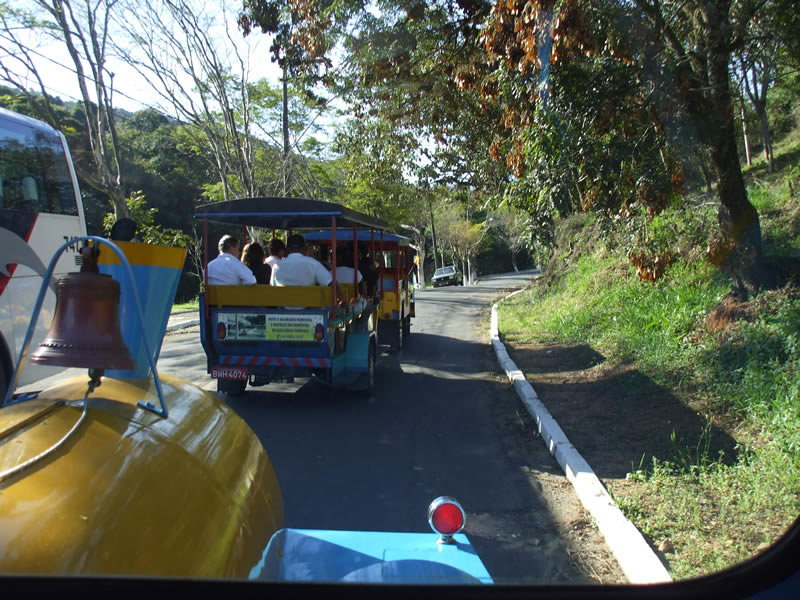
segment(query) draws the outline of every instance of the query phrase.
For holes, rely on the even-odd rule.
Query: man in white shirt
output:
[[[290,235],[287,241],[287,256],[273,265],[272,269],[271,282],[272,286],[297,286],[330,285],[332,281],[331,273],[317,260],[304,254],[306,246],[304,237],[298,234]]]
[[[357,283],[361,285],[363,278],[361,271],[353,269],[352,247],[341,246],[337,248],[337,259],[336,278],[338,283],[347,284],[352,284],[354,280],[354,273],[357,273]],[[365,287],[360,285],[357,287],[363,296],[365,293]]]
[[[252,285],[256,284],[256,279],[249,267],[242,263],[239,257],[240,250],[238,238],[225,234],[218,242],[219,255],[208,263],[208,285],[237,285],[241,284]]]

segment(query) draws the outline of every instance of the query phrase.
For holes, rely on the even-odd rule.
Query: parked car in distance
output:
[[[452,265],[446,266],[436,269],[432,278],[433,287],[447,286],[452,285],[463,285],[463,275],[455,266]]]

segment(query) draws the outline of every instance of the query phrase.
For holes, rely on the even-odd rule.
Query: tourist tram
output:
[[[331,232],[331,268],[334,281],[331,286],[321,286],[209,285],[206,280],[199,302],[201,339],[207,358],[208,373],[218,382],[218,391],[230,395],[241,395],[248,385],[257,386],[275,382],[292,382],[297,378],[312,377],[325,384],[353,389],[369,395],[374,390],[378,339],[377,324],[380,299],[368,298],[359,294],[357,281],[335,281],[339,228],[349,228],[351,242],[355,231],[363,227],[379,234],[388,227],[382,221],[334,203],[308,199],[271,197],[239,199],[204,205],[197,208],[195,217],[203,222],[205,262],[207,266],[209,245],[217,242],[208,238],[208,222],[231,225],[231,232],[247,227],[301,233],[328,228]],[[341,298],[336,295],[337,284],[342,293]],[[357,264],[356,247],[352,261]]]
[[[360,229],[356,233],[359,248],[374,248],[376,252],[370,252],[369,260],[377,260],[377,283],[376,290],[380,303],[378,314],[378,338],[381,343],[386,341],[401,350],[411,333],[411,320],[415,315],[414,287],[410,282],[410,275],[414,267],[410,239],[396,234]],[[322,244],[328,250],[331,246],[332,231],[327,230],[305,234],[306,241]],[[339,230],[336,234],[337,242],[352,243],[353,235],[352,230]]]

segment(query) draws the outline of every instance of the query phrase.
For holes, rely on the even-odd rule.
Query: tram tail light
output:
[[[439,543],[452,543],[452,536],[461,531],[465,525],[466,517],[464,510],[458,501],[451,497],[443,496],[434,500],[429,507],[428,512],[428,518],[431,528],[440,535]]]

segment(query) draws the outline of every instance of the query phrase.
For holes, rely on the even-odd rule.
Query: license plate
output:
[[[246,367],[227,367],[217,366],[212,368],[211,373],[211,377],[216,379],[235,380],[247,380],[249,376],[248,371]]]

